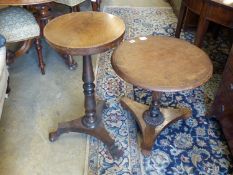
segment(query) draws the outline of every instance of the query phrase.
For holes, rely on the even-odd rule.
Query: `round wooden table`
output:
[[[159,101],[161,92],[173,92],[192,89],[201,85],[207,81],[212,76],[213,67],[209,57],[199,48],[185,41],[168,37],[149,36],[147,37],[140,37],[128,41],[124,41],[114,52],[112,58],[112,65],[117,74],[126,81],[136,86],[143,88],[148,89],[153,91],[152,102],[150,107],[136,102],[125,97],[121,98],[121,104],[133,113],[141,129],[143,138],[142,145],[142,150],[144,154],[149,154],[156,138],[161,131],[171,123],[183,118],[187,118],[191,115],[191,111],[186,108],[160,108],[160,103]]]
[[[45,26],[44,35],[49,44],[54,48],[60,52],[64,52],[70,55],[83,55],[83,79],[84,83],[83,88],[84,89],[85,101],[84,105],[85,109],[85,115],[81,118],[71,121],[59,124],[58,129],[54,132],[50,133],[49,137],[50,141],[55,141],[61,134],[69,132],[82,132],[94,136],[99,139],[108,146],[110,152],[113,157],[116,158],[122,155],[122,152],[115,146],[115,142],[109,135],[102,121],[102,112],[105,106],[105,101],[100,101],[96,107],[95,93],[94,74],[92,64],[91,55],[103,52],[115,47],[122,41],[125,30],[124,22],[119,18],[110,14],[99,12],[79,12],[77,13],[72,13],[61,16],[51,21]]]

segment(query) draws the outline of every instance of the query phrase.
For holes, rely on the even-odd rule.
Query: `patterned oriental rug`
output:
[[[116,139],[117,145],[124,150],[124,155],[118,160],[113,160],[103,144],[95,138],[91,137],[89,143],[89,165],[88,174],[91,175],[187,175],[219,175],[232,174],[233,170],[232,163],[232,158],[223,134],[217,121],[213,118],[206,116],[206,111],[213,97],[213,92],[216,88],[219,82],[221,73],[224,67],[229,52],[230,44],[221,32],[220,36],[215,40],[208,35],[205,39],[204,44],[204,49],[210,56],[214,65],[214,76],[207,84],[198,88],[192,90],[175,93],[163,93],[161,101],[163,106],[185,106],[192,109],[192,117],[186,120],[181,120],[171,125],[160,134],[155,142],[151,156],[145,158],[140,151],[140,134],[136,123],[131,114],[123,109],[119,103],[120,97],[125,96],[133,98],[142,103],[149,104],[151,100],[151,92],[135,87],[125,82],[116,75],[111,66],[110,61],[112,51],[101,54],[99,59],[96,79],[97,83],[97,96],[107,101],[108,106],[104,112],[104,121],[105,125],[112,137]],[[103,11],[119,16],[125,21],[127,30],[126,29],[125,39],[129,39],[140,36],[153,35],[161,35],[174,36],[177,19],[171,8],[139,8],[117,7],[106,7]],[[190,32],[181,33],[181,38],[193,43],[194,33]]]

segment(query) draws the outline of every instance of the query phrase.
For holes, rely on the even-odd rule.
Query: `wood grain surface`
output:
[[[148,36],[146,37],[142,37],[123,42],[114,52],[112,58],[112,65],[117,74],[126,81],[137,86],[155,91],[178,91],[192,89],[203,84],[211,77],[213,69],[212,63],[206,53],[197,47],[185,41],[179,39],[168,37]]]
[[[107,50],[118,45],[122,41],[125,30],[125,25],[122,19],[113,15],[101,12],[79,12],[77,13],[73,13],[64,15],[54,19],[47,24],[44,30],[44,35],[48,42],[54,47],[59,50],[62,50],[68,52],[72,55],[89,55],[102,52]]]

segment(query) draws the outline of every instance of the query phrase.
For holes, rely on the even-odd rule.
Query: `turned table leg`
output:
[[[85,99],[84,103],[85,111],[85,116],[84,116],[82,121],[85,127],[86,126],[88,128],[95,128],[99,121],[97,121],[96,114],[96,106],[95,93],[94,74],[92,64],[91,56],[84,56],[83,59],[83,74],[82,79],[84,83],[83,87],[84,91]]]
[[[43,30],[45,26],[48,22],[48,20],[52,19],[53,18],[51,14],[50,9],[51,8],[49,3],[46,3],[42,4],[37,4],[32,7],[35,8],[37,11],[36,18],[38,23],[40,27],[41,36],[43,36]]]
[[[183,1],[182,1],[180,9],[180,11],[179,15],[176,29],[175,33],[175,37],[177,38],[181,38],[180,37],[181,30],[184,22],[185,15],[186,17],[187,8]]]
[[[101,0],[94,0],[96,1],[91,1],[92,6],[92,10],[95,11],[100,11],[100,8]]]
[[[206,16],[208,9],[208,3],[204,3],[203,8],[202,6],[201,13],[199,18],[198,27],[197,25],[197,30],[194,43],[195,45],[201,48],[202,46],[203,41],[204,37],[205,34],[208,28],[209,22],[208,18],[206,18]]]
[[[39,37],[36,37],[34,42],[35,42],[36,49],[38,57],[38,61],[40,69],[41,69],[41,72],[44,76],[45,72],[45,64],[43,60],[42,49],[42,47],[41,42]]]
[[[78,5],[70,7],[70,13],[75,12],[80,12],[80,8],[79,3]]]
[[[49,138],[51,142],[56,141],[61,134],[71,132],[80,132],[88,134],[93,136],[97,138],[107,145],[109,151],[113,158],[119,158],[124,153],[115,145],[115,141],[111,138],[109,134],[105,128],[103,123],[102,120],[102,113],[105,107],[105,101],[100,101],[96,106],[95,93],[94,75],[91,57],[90,55],[83,57],[83,76],[82,78],[84,82],[83,88],[84,90],[85,102],[84,100],[85,113],[83,117],[81,118],[66,122],[62,123],[59,123],[58,129],[54,132],[49,133]]]

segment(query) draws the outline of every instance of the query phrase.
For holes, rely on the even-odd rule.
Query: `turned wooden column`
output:
[[[85,109],[85,115],[82,121],[84,125],[85,126],[89,128],[95,128],[98,123],[97,121],[96,114],[96,109],[95,92],[94,75],[91,57],[90,55],[86,56],[83,56],[83,74],[82,78],[84,83],[83,87],[84,91],[85,99],[84,105]]]
[[[41,4],[37,4],[32,6],[32,8],[36,10],[36,16],[35,14],[38,23],[40,27],[41,36],[43,36],[43,30],[45,26],[48,22],[48,21],[52,19],[53,17],[50,11],[51,7],[51,4],[49,3],[43,3]]]
[[[163,123],[164,121],[164,117],[160,111],[160,101],[161,93],[159,92],[153,92],[152,95],[152,101],[150,106],[148,110],[146,110],[143,114],[144,121],[149,125],[155,127]]]

